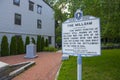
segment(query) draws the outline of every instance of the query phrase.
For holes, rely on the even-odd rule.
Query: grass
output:
[[[86,57],[82,58],[82,80],[120,80],[120,49],[114,49],[110,50],[102,50],[102,54],[101,56],[91,57]],[[77,57],[70,56],[70,59],[65,61],[64,60],[59,74],[58,80],[77,80]]]

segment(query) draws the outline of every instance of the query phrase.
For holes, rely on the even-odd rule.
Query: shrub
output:
[[[34,45],[35,43],[36,45],[35,40],[32,36],[31,40],[32,38],[32,42]]]
[[[26,36],[25,45],[25,53],[26,51],[26,46],[30,43],[30,39],[29,36]]]
[[[48,47],[49,46],[48,39],[46,39],[45,43],[45,47]]]
[[[113,47],[114,44],[112,43],[107,43],[106,46],[109,47]]]
[[[56,48],[52,46],[48,46],[50,47],[44,47],[44,51],[47,51],[52,52],[56,51]]]
[[[55,51],[56,51],[56,48],[52,46],[50,46],[49,49],[50,52]]]
[[[26,36],[25,44],[25,48],[27,44],[28,45],[30,43],[30,39],[29,36]]]
[[[41,40],[41,51],[43,51],[45,44],[44,45],[45,41],[44,43],[44,37],[42,37]]]
[[[17,55],[18,54],[17,51],[17,44],[16,37],[14,35],[11,39],[10,48],[10,55]]]
[[[44,47],[44,51],[49,51],[49,47]]]
[[[39,36],[41,35],[37,36],[37,52],[40,52],[41,50],[41,36]]]
[[[105,43],[107,44],[102,44],[102,49],[115,49],[120,48],[120,45],[115,43]]]
[[[20,37],[18,37],[17,41],[18,39],[17,43],[17,46],[18,54],[20,54],[24,53],[24,45],[21,35]]]
[[[2,37],[1,46],[1,56],[8,56],[9,54],[9,49],[8,44],[9,46],[8,41],[8,40],[6,36],[4,36]]]

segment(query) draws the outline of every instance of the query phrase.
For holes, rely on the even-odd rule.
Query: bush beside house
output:
[[[17,49],[17,41],[15,36],[14,35],[11,39],[10,48],[10,55],[17,55],[18,54]]]
[[[40,52],[41,50],[41,36],[39,36],[41,35],[37,36],[37,52]]]
[[[49,46],[48,39],[46,39],[45,42],[45,47],[48,47]]]
[[[29,36],[26,36],[25,43],[25,53],[26,51],[26,46],[30,43],[30,39]]]
[[[32,38],[32,43],[35,44],[36,44],[35,40],[32,36],[31,40]]]
[[[18,54],[23,54],[25,50],[24,47],[24,43],[21,36],[19,37],[18,37],[17,41],[18,39],[17,44],[17,48]]]
[[[51,52],[56,51],[56,48],[52,46],[48,46],[50,47],[44,47],[44,51]]]
[[[42,37],[41,40],[41,51],[45,50],[44,49],[45,41],[44,42],[44,37]]]
[[[2,37],[1,46],[1,56],[8,56],[9,54],[9,47],[7,46],[9,46],[7,37],[5,36]]]
[[[27,46],[30,42],[30,40],[29,36],[27,36],[25,42],[25,46],[21,36],[14,36],[11,38],[10,47],[8,41],[8,40],[6,36],[3,36],[1,43],[0,49],[1,51],[0,52],[0,56],[4,56],[15,55],[25,53],[26,48],[26,44]],[[42,38],[39,34],[39,36],[37,36],[37,43],[36,41],[37,52],[44,51],[51,51],[49,52],[53,51],[56,51],[55,47],[51,46],[49,46],[48,39],[45,39],[45,41],[43,36]],[[35,45],[35,40],[36,39],[32,38],[32,41]]]

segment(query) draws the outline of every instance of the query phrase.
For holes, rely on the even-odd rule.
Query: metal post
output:
[[[82,80],[82,57],[79,53],[77,60],[77,80]]]

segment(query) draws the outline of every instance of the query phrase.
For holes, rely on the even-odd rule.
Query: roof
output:
[[[44,0],[43,0],[47,5],[53,9],[53,7],[48,3]]]

